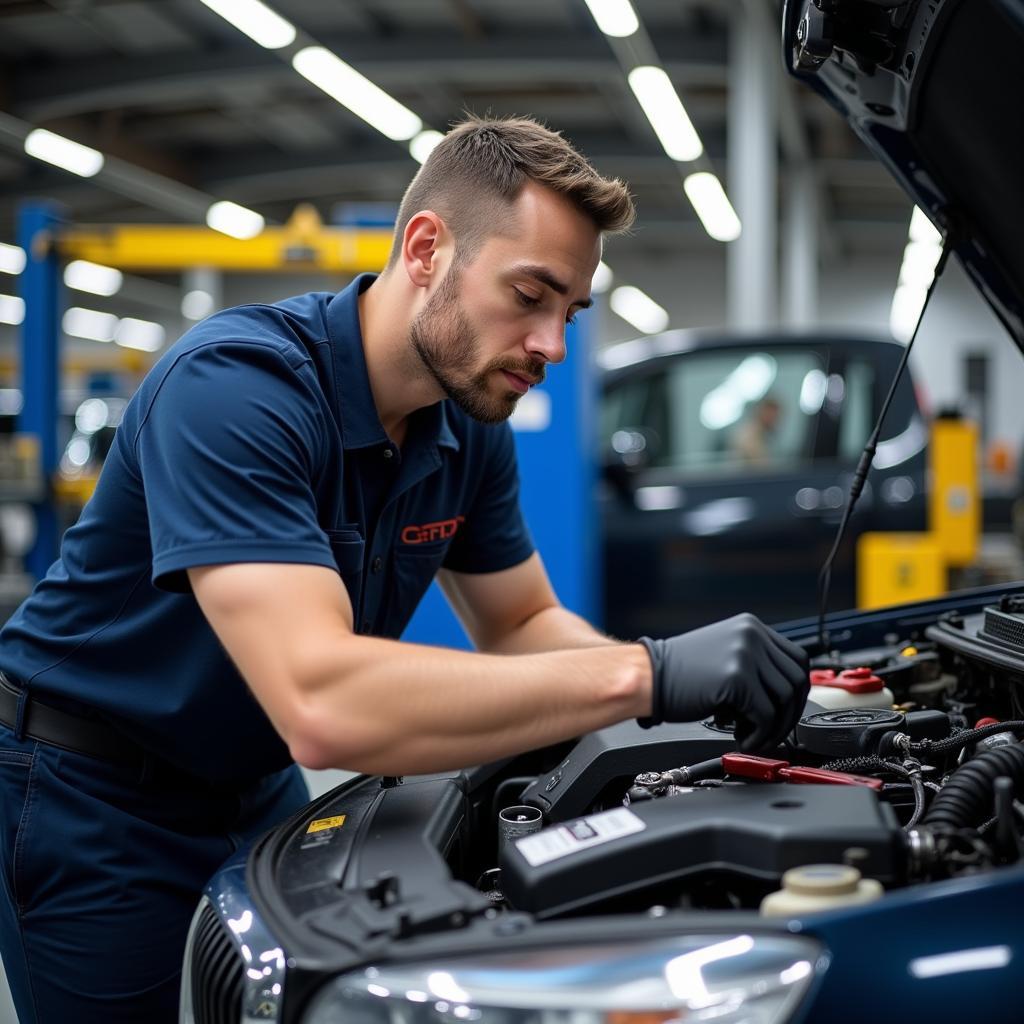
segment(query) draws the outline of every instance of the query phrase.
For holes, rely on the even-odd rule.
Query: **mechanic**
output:
[[[542,747],[634,716],[648,722],[694,720],[725,706],[735,711],[744,748],[767,748],[794,725],[808,687],[804,652],[747,615],[666,640],[620,643],[560,607],[520,515],[510,416],[519,398],[565,356],[565,324],[587,306],[604,234],[626,230],[635,213],[625,185],[602,177],[561,137],[529,119],[470,119],[450,131],[416,175],[400,207],[392,256],[381,276],[361,275],[337,295],[319,293],[223,311],[193,328],[159,359],[126,410],[94,496],[64,539],[61,556],[0,634],[0,764],[3,774],[1,950],[21,1022],[175,1020],[184,937],[203,884],[239,844],[272,826],[308,800],[298,765],[394,775],[452,769]],[[480,654],[395,642],[435,573]]]

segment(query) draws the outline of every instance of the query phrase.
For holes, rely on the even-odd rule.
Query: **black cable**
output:
[[[947,233],[925,300],[911,336],[906,346],[875,425],[859,461],[833,546],[822,568],[818,582],[819,608],[818,631],[819,653],[826,653],[829,649],[829,638],[825,625],[832,568],[854,508],[861,494],[877,448],[885,418],[899,382],[905,370],[910,353],[939,278],[943,271],[951,249],[952,233]]]
[[[979,728],[959,731],[942,740],[923,740],[909,744],[909,752],[915,755],[940,755],[959,750],[976,741],[1003,732],[1019,733],[1024,731],[1024,720],[993,723]]]

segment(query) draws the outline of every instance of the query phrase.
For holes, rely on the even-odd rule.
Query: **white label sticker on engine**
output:
[[[516,845],[531,866],[535,867],[595,846],[644,830],[646,826],[642,820],[626,808],[618,808],[572,821],[517,840]]]

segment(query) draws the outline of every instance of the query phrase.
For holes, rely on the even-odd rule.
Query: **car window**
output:
[[[817,352],[756,349],[732,349],[724,351],[690,353],[674,362],[664,375],[664,444],[652,454],[651,464],[689,470],[716,471],[797,469],[812,457],[817,416],[825,398],[827,380],[822,359]]]
[[[860,456],[874,424],[873,395],[875,376],[873,366],[861,359],[852,359],[847,363],[845,375],[841,382],[842,390],[839,424],[838,451],[843,460],[855,460]]]

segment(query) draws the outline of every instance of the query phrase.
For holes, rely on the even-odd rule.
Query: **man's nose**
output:
[[[529,354],[548,363],[560,363],[566,358],[566,352],[565,333],[564,326],[560,326],[531,332],[526,341],[525,348]]]

